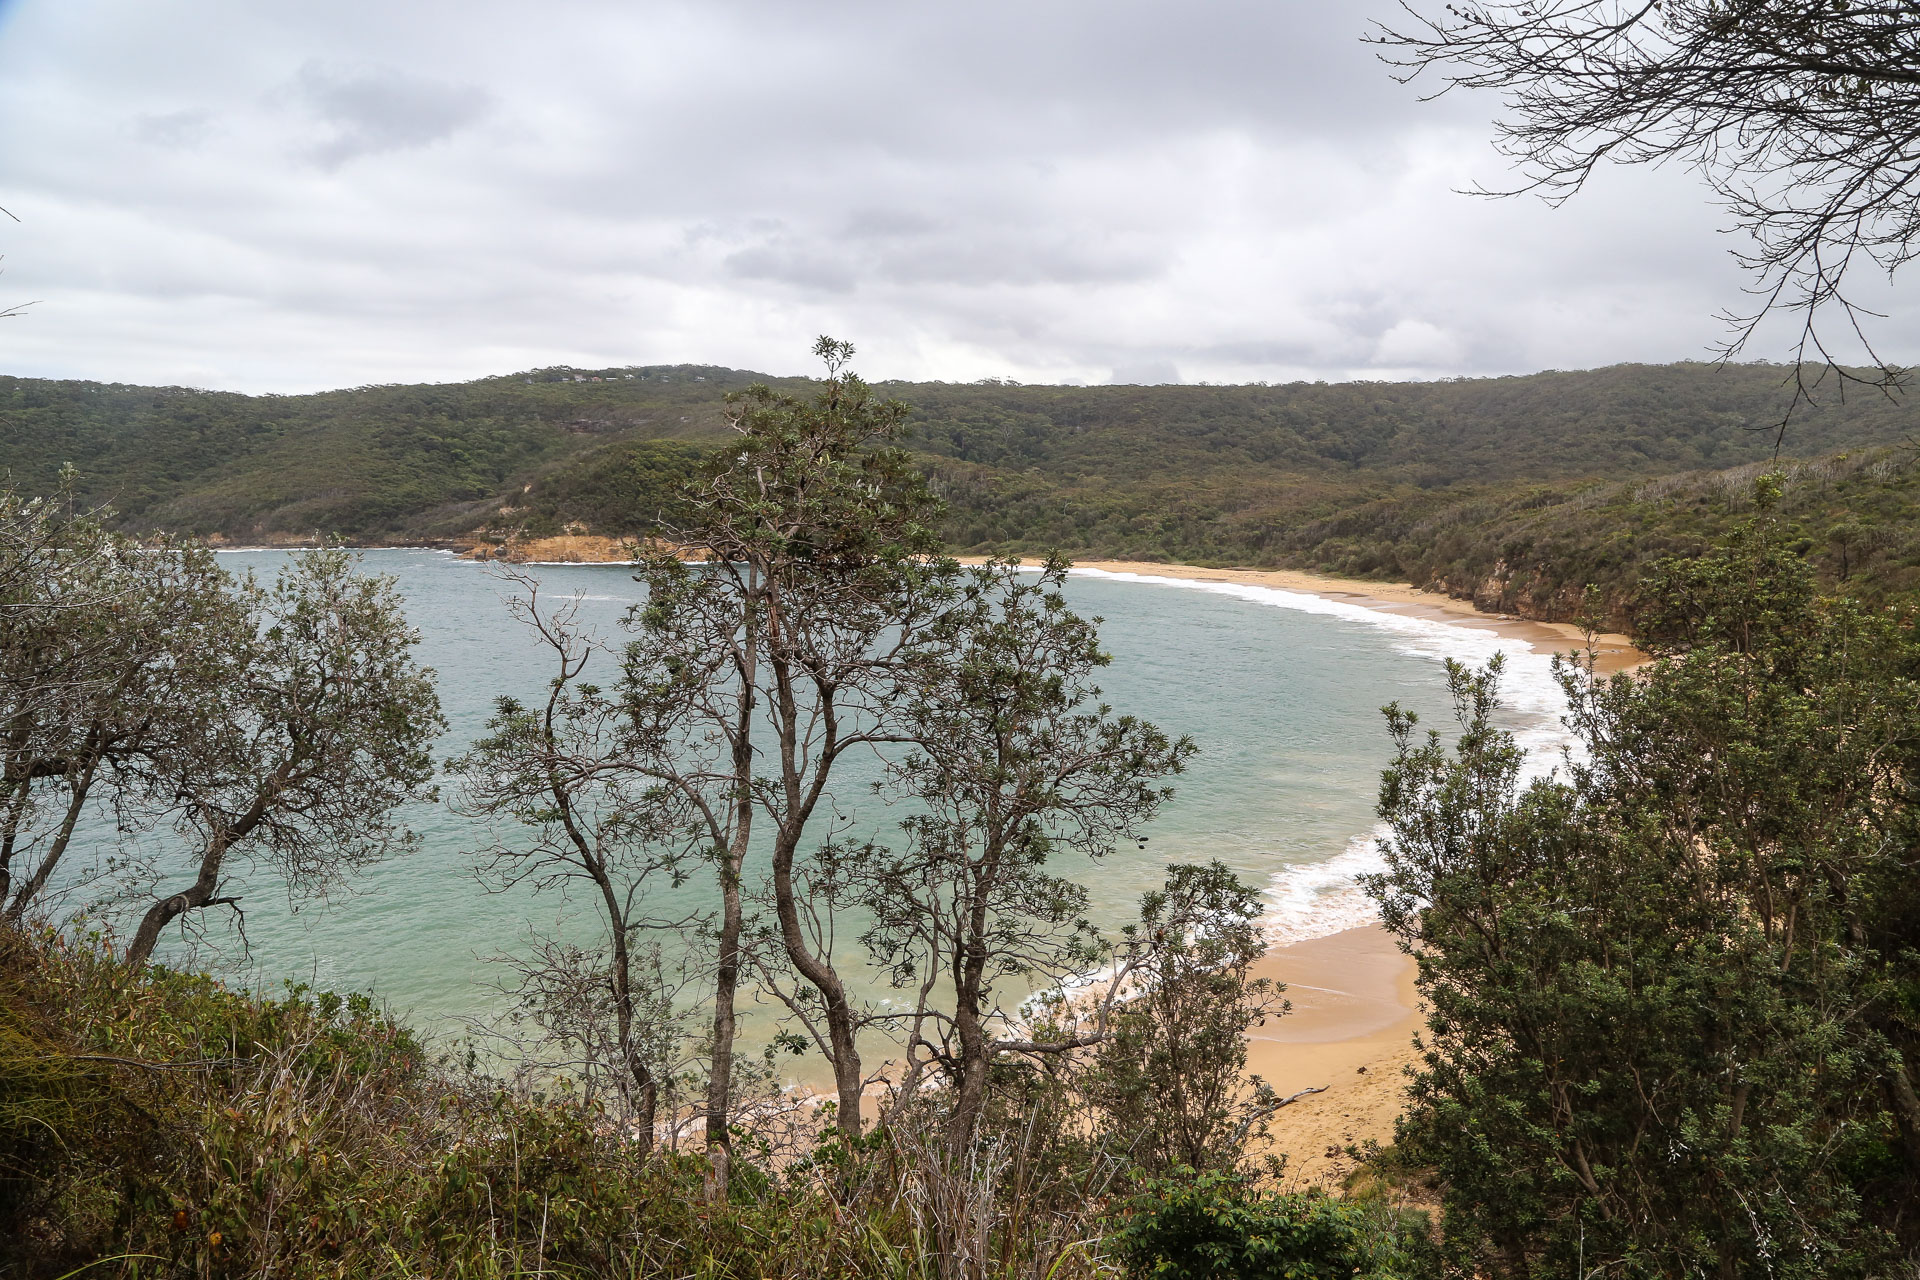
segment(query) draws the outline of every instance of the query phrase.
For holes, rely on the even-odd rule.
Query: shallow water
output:
[[[1482,662],[1496,650],[1508,652],[1509,722],[1544,761],[1558,744],[1560,698],[1547,673],[1547,659],[1516,639],[1276,589],[1086,572],[1073,575],[1066,591],[1076,610],[1105,618],[1102,637],[1114,660],[1100,680],[1112,706],[1192,737],[1200,750],[1142,848],[1127,844],[1100,860],[1060,866],[1089,888],[1096,922],[1113,927],[1131,915],[1142,893],[1160,884],[1167,863],[1221,860],[1270,892],[1272,932],[1281,940],[1330,933],[1372,918],[1353,876],[1378,864],[1372,843],[1374,794],[1391,749],[1378,708],[1396,699],[1431,724],[1447,723],[1442,658]],[[531,927],[564,927],[573,909],[556,896],[487,892],[473,873],[484,832],[443,805],[419,806],[408,816],[424,839],[419,851],[376,867],[331,901],[290,907],[264,877],[248,888],[244,951],[230,928],[214,921],[198,957],[270,987],[290,978],[337,990],[371,990],[429,1027],[499,1007],[500,968],[486,957],[521,947]],[[428,550],[366,552],[365,568],[395,577],[422,638],[418,656],[437,671],[449,729],[437,755],[450,758],[479,734],[498,694],[537,698],[548,676],[539,651],[503,606],[507,587],[485,567]],[[579,595],[580,618],[613,640],[639,589],[624,566],[539,566],[544,597]],[[884,833],[895,816],[872,811],[867,770],[856,770],[838,794],[865,829]],[[225,567],[271,574],[282,553],[223,553]],[[660,901],[698,903],[706,887],[698,881]]]

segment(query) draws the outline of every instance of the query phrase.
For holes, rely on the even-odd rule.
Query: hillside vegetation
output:
[[[722,395],[753,380],[731,371],[679,367],[621,371],[541,371],[462,384],[364,387],[300,396],[264,396],[80,382],[0,379],[0,465],[22,491],[50,492],[63,464],[79,470],[78,497],[111,504],[128,528],[245,538],[326,533],[360,542],[463,534],[486,522],[504,501],[546,470],[614,440],[715,437],[722,428]]]
[[[887,384],[881,389],[911,405],[912,446],[949,509],[944,533],[954,549],[1292,567],[1415,582],[1530,616],[1571,617],[1588,581],[1600,586],[1617,614],[1652,558],[1698,550],[1740,516],[1755,464],[1771,460],[1785,402],[1782,366],[1686,364],[1442,382],[1143,387]],[[762,377],[716,367],[652,366],[615,370],[547,370],[452,385],[386,386],[282,397],[18,379],[0,380],[0,467],[24,491],[50,490],[62,465],[76,466],[81,499],[112,504],[126,527],[271,542],[328,534],[356,542],[460,541],[484,532],[646,534],[725,427],[725,397]],[[1806,554],[1830,584],[1845,580],[1867,594],[1908,591],[1920,575],[1913,534],[1913,404],[1865,394],[1801,410],[1786,430],[1784,458],[1819,464],[1792,469],[1784,513],[1802,522]]]

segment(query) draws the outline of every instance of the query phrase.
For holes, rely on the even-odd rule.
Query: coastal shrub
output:
[[[1091,1277],[1103,1273],[1096,1215],[1111,1169],[1090,1181],[1082,1142],[1063,1128],[1058,1152],[1025,1145],[1032,1131],[1011,1118],[986,1161],[943,1167],[940,1116],[822,1145],[813,1158],[737,1165],[727,1201],[705,1194],[705,1156],[669,1150],[645,1156],[606,1115],[571,1092],[527,1093],[431,1057],[413,1035],[368,999],[292,987],[275,999],[233,990],[204,975],[126,966],[102,938],[0,929],[0,1275],[9,1280],[55,1280],[79,1269],[100,1277],[374,1277],[547,1275],[799,1280],[803,1277]],[[971,1198],[980,1232],[967,1270],[953,1267],[952,1214]]]
[[[1912,615],[1819,597],[1764,484],[1755,517],[1706,558],[1661,566],[1647,641],[1661,657],[1645,670],[1605,681],[1579,662],[1560,668],[1584,757],[1554,778],[1525,782],[1521,749],[1499,720],[1499,669],[1450,668],[1459,732],[1451,744],[1389,707],[1399,757],[1382,780],[1387,872],[1371,882],[1387,925],[1413,949],[1429,1014],[1425,1050],[1395,1142],[1444,1183],[1446,1246],[1460,1270],[1500,1278],[1547,1274],[1845,1276],[1908,1274],[1920,1256],[1920,1098],[1920,1019],[1913,996],[1920,960],[1920,653]]]
[[[1355,1280],[1413,1280],[1438,1275],[1438,1254],[1427,1233],[1425,1214],[1392,1209],[1379,1202],[1344,1202],[1317,1191],[1287,1193],[1256,1190],[1246,1179],[1219,1172],[1184,1171],[1147,1184],[1125,1207],[1107,1245],[1132,1280]]]

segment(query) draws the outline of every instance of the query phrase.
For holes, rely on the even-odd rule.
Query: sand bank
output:
[[[1526,642],[1545,652],[1568,652],[1582,647],[1585,641],[1579,628],[1573,624],[1536,621],[1478,611],[1472,602],[1402,584],[1338,578],[1290,570],[1266,569],[1219,569],[1148,562],[1089,559],[1074,561],[1077,568],[1199,581],[1231,582],[1310,594],[1401,615],[1424,618],[1490,631]],[[1630,668],[1647,660],[1627,636],[1609,633],[1596,637],[1597,670],[1604,673]]]
[[[1406,1082],[1405,1068],[1414,1061],[1412,1038],[1421,1025],[1414,983],[1415,965],[1380,925],[1371,925],[1275,948],[1257,965],[1257,975],[1284,983],[1291,1011],[1249,1032],[1248,1068],[1285,1096],[1324,1086],[1326,1090],[1283,1107],[1271,1121],[1272,1151],[1286,1156],[1289,1183],[1337,1187],[1355,1165],[1344,1149],[1371,1139],[1389,1144]]]

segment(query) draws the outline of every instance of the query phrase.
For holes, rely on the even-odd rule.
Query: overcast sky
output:
[[[1492,99],[1421,103],[1360,45],[1373,0],[966,3],[391,0],[298,5],[247,0],[0,0],[0,202],[21,221],[0,223],[0,303],[38,300],[25,316],[0,323],[0,372],[271,391],[468,377],[548,365],[695,362],[804,373],[815,334],[851,339],[867,377],[1099,382],[1437,377],[1706,357],[1742,284],[1701,187],[1685,172],[1611,171],[1567,208],[1459,196],[1456,188],[1511,179],[1489,142]],[[1900,311],[1886,325],[1890,357],[1905,357],[1920,326]]]

